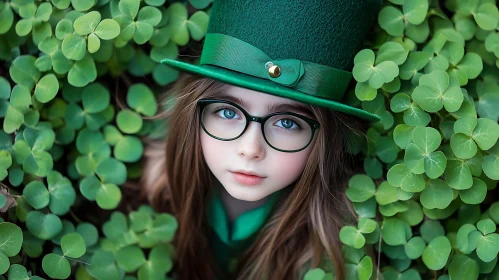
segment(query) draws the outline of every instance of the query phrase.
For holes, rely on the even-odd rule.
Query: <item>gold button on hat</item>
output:
[[[275,65],[274,65],[272,66],[268,69],[268,71],[269,75],[273,78],[276,78],[280,76],[281,72],[281,70],[279,66]]]

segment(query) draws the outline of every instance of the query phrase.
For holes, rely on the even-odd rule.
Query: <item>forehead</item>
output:
[[[277,111],[290,111],[304,114],[310,117],[313,115],[309,105],[295,100],[277,96],[262,92],[244,88],[231,85],[227,85],[225,89],[217,93],[214,97],[228,100],[238,104],[247,110],[254,113],[269,113]]]

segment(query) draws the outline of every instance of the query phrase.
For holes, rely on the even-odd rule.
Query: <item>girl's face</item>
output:
[[[237,139],[230,141],[223,141],[212,138],[200,127],[202,148],[204,157],[210,170],[231,196],[239,200],[252,201],[260,200],[277,191],[284,188],[297,180],[304,168],[315,142],[315,137],[308,147],[301,151],[291,153],[278,151],[269,146],[263,137],[260,123],[251,121],[245,132]],[[306,105],[300,102],[240,87],[229,85],[228,90],[215,96],[214,98],[231,101],[239,105],[251,115],[262,117],[274,112],[281,111],[298,113],[314,120],[312,113],[308,110]],[[251,172],[265,178],[257,180],[236,174],[238,172]],[[267,111],[267,109],[275,105],[289,105],[290,108],[282,107],[278,110]],[[233,116],[233,112],[221,113],[222,116]],[[294,109],[301,106],[302,110]],[[283,121],[276,125],[282,126]],[[283,122],[289,128],[289,123]],[[245,116],[235,116],[239,118]]]

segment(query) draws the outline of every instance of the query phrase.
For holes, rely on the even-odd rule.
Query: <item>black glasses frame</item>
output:
[[[201,126],[206,133],[213,138],[223,141],[231,141],[236,139],[243,135],[250,123],[252,121],[260,123],[261,125],[262,134],[267,144],[274,149],[281,152],[298,152],[303,150],[309,146],[313,139],[315,134],[315,131],[320,128],[320,124],[317,121],[296,113],[292,112],[278,112],[272,113],[262,117],[254,116],[251,115],[239,105],[227,100],[219,99],[202,99],[197,102],[200,109],[199,114]],[[312,133],[309,141],[303,148],[294,150],[283,150],[275,147],[271,144],[269,142],[265,135],[264,129],[264,125],[266,121],[276,115],[291,115],[301,119],[310,125]],[[241,133],[237,136],[229,139],[217,137],[211,134],[205,127],[202,119],[203,113],[204,108],[208,105],[214,103],[224,103],[228,104],[237,108],[245,115],[246,123],[245,127]]]

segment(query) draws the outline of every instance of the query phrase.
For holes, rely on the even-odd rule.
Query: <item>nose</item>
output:
[[[263,136],[261,128],[261,124],[256,122],[250,122],[246,130],[242,136],[238,139],[237,146],[237,152],[239,156],[245,157],[248,159],[255,159],[262,160],[265,156],[265,144],[266,146],[265,140]]]

